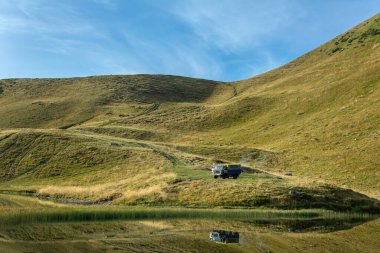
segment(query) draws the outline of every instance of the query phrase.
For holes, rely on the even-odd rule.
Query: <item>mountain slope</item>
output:
[[[213,94],[222,91],[224,86],[217,82],[183,77],[152,75],[135,75],[133,76],[105,76],[81,78],[51,79],[13,79],[1,80],[0,85],[2,91],[0,95],[0,117],[1,115],[0,127],[7,128],[23,128],[27,127],[34,128],[57,128],[84,122],[98,115],[113,113],[109,108],[120,108],[120,112],[133,114],[144,112],[153,105],[163,103],[194,103],[204,101]]]
[[[252,206],[264,204],[281,206],[289,200],[288,189],[297,189],[310,197],[306,205],[311,206],[310,199],[317,202],[317,196],[327,196],[329,204],[341,201],[350,206],[352,201],[359,204],[362,195],[339,188],[351,188],[374,197],[380,197],[380,134],[380,14],[311,52],[282,67],[250,79],[229,83],[181,77],[153,75],[114,76],[56,79],[0,79],[0,189],[35,190],[41,194],[82,199],[112,199],[118,195],[118,203],[134,204],[142,203],[194,205],[237,205]],[[254,174],[250,169],[240,181],[220,183],[209,178],[209,165],[221,161],[240,162],[247,166],[270,172]],[[229,190],[230,195],[209,200],[210,186],[220,190]],[[294,176],[286,179],[278,179],[287,171],[292,171]],[[235,192],[244,192],[240,198],[234,200]],[[294,206],[306,206],[301,201]],[[270,202],[270,196],[277,201]]]
[[[380,182],[379,160],[380,148],[379,134],[380,126],[380,14],[374,17],[313,51],[282,67],[254,78],[234,83],[238,91],[238,96],[234,98],[237,105],[250,100],[252,106],[258,99],[270,101],[257,107],[258,113],[252,113],[239,124],[202,136],[223,143],[229,142],[254,146],[263,149],[270,149],[281,153],[280,169],[295,171],[310,178],[320,178],[325,181],[347,187],[352,187],[379,196]]]

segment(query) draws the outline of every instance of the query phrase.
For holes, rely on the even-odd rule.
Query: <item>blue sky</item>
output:
[[[266,1],[256,0],[113,0],[0,0],[0,78],[29,77],[67,77],[112,74],[135,74],[139,73],[179,75],[227,81],[244,79],[280,66],[311,50],[350,28],[380,12],[380,2],[376,0],[270,0]]]

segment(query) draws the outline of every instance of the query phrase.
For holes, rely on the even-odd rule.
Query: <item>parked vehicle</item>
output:
[[[209,238],[210,240],[219,243],[239,243],[239,232],[227,231],[220,230],[216,230],[211,232],[210,231]]]
[[[239,164],[227,164],[223,165],[215,165],[212,169],[212,174],[216,180],[219,176],[220,177],[224,179],[231,177],[234,179],[237,179],[238,177],[242,172],[241,165]]]

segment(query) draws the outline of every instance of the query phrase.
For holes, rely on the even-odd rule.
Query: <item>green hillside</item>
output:
[[[112,201],[116,204],[134,205],[139,204],[195,206],[265,206],[286,208],[303,207],[323,207],[336,209],[353,208],[380,208],[378,202],[361,194],[376,198],[380,198],[380,14],[282,67],[250,79],[228,83],[174,76],[154,75],[102,76],[79,78],[41,79],[0,79],[0,190],[34,191],[41,196],[91,201]],[[242,162],[247,171],[237,180],[213,180],[208,171],[212,163],[223,162]],[[303,199],[293,199],[288,190],[296,190],[302,194]],[[283,176],[290,170],[294,176]],[[219,195],[214,192],[226,192]]]

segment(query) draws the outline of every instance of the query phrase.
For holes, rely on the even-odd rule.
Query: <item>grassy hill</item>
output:
[[[278,69],[258,77],[236,83],[239,89],[252,96],[258,95],[271,97],[277,101],[276,106],[266,113],[264,117],[254,117],[254,122],[250,121],[247,125],[251,129],[245,134],[240,131],[239,136],[231,134],[232,138],[246,139],[250,134],[255,133],[254,141],[261,147],[269,147],[287,152],[284,155],[290,166],[300,173],[311,177],[320,176],[332,183],[336,183],[348,187],[353,187],[370,192],[378,191],[380,187],[379,166],[380,143],[379,139],[380,121],[379,109],[380,105],[380,16],[378,15],[367,21],[300,58]]]
[[[32,190],[41,195],[82,200],[108,200],[120,204],[188,205],[193,206],[240,206],[315,207],[347,208],[351,206],[373,207],[372,201],[363,195],[343,188],[349,188],[376,198],[380,198],[380,112],[380,16],[379,14],[311,52],[282,67],[250,79],[229,83],[183,77],[156,75],[108,76],[56,79],[0,79],[0,189],[13,190]],[[250,168],[238,181],[210,179],[209,166],[220,161],[240,162]],[[303,197],[300,201],[288,194],[291,189],[299,191]],[[283,177],[285,171],[292,171],[293,177]],[[214,192],[226,192],[219,195]]]

